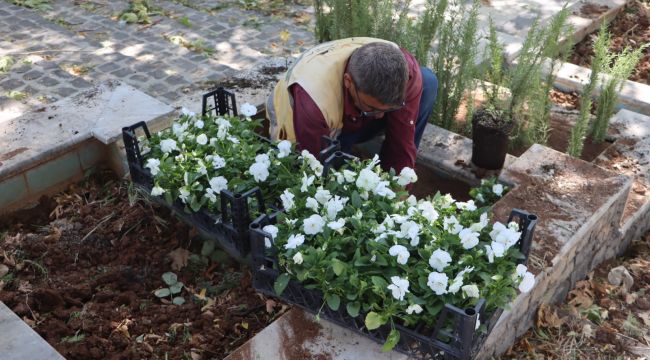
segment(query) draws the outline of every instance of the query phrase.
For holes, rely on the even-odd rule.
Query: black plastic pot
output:
[[[472,120],[472,137],[473,141],[471,162],[477,167],[489,170],[497,170],[502,168],[504,163],[509,143],[509,136],[512,129],[512,122],[507,121],[502,117],[500,112],[482,109],[473,114]]]

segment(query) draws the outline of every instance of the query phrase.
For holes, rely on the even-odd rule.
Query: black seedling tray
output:
[[[411,329],[396,323],[395,327],[400,333],[400,340],[394,349],[413,358],[424,359],[470,359],[477,353],[501,315],[501,308],[488,314],[485,308],[485,299],[480,299],[473,308],[462,309],[447,303],[440,313],[433,329],[425,328],[424,323]],[[342,305],[338,311],[333,311],[327,306],[323,306],[324,300],[322,291],[306,289],[297,281],[291,279],[280,297],[274,292],[274,284],[280,273],[275,248],[265,249],[265,239],[272,240],[270,235],[261,229],[266,225],[276,223],[278,211],[270,215],[261,215],[250,226],[251,254],[253,269],[253,285],[256,290],[268,296],[278,297],[284,301],[297,306],[307,311],[320,316],[382,344],[386,341],[391,329],[389,323],[374,330],[368,330],[365,325],[365,314],[361,314],[356,317],[351,317]],[[518,262],[523,263],[527,261],[535,227],[537,223],[537,216],[518,209],[513,209],[507,222],[515,221],[519,224],[522,233],[518,246],[524,257]],[[486,325],[486,332],[479,332],[474,328],[480,313],[481,322]],[[454,324],[451,331],[442,328],[450,321]]]
[[[257,199],[257,212],[264,213],[266,208],[261,191],[258,186],[241,193],[234,193],[224,189],[220,194],[220,215],[211,213],[202,208],[197,212],[188,211],[183,203],[177,199],[170,205],[163,198],[148,195],[149,199],[170,209],[180,218],[188,224],[195,227],[203,237],[214,240],[230,255],[240,260],[245,258],[250,252],[249,227],[251,220],[251,199]],[[149,195],[153,186],[153,177],[148,169],[143,167],[147,157],[142,151],[137,134],[140,129],[148,139],[151,135],[144,121],[122,129],[128,165],[132,181]],[[221,87],[213,91],[203,95],[203,115],[213,111],[218,115],[229,115],[236,116],[237,112],[234,94]],[[213,106],[208,106],[210,98],[214,100]]]

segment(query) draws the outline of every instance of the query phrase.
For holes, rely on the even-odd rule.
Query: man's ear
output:
[[[343,77],[344,83],[345,88],[349,90],[352,84],[352,79],[350,74],[346,72]]]

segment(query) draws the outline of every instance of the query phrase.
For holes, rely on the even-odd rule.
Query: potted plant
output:
[[[503,167],[508,148],[514,139],[514,145],[522,145],[534,142],[545,142],[548,136],[551,101],[549,96],[558,66],[562,61],[570,46],[569,42],[561,43],[561,37],[567,31],[566,22],[569,12],[565,8],[552,18],[547,28],[542,28],[537,20],[532,24],[514,65],[504,69],[504,47],[498,40],[495,27],[490,19],[488,43],[485,58],[489,61],[484,72],[482,87],[487,101],[472,116],[472,137],[473,141],[472,162],[475,166],[490,170],[497,170]],[[545,59],[555,57],[545,65]]]

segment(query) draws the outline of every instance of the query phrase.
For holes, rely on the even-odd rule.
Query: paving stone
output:
[[[169,75],[162,69],[157,69],[150,73],[151,76],[157,80],[161,79]]]
[[[73,75],[62,69],[57,69],[51,72],[51,73],[57,77],[65,80],[73,78]]]
[[[76,77],[74,80],[69,83],[71,85],[78,89],[84,89],[89,87],[93,85],[92,84],[84,79],[80,77]]]
[[[139,74],[137,74],[132,76],[131,75],[130,79],[141,83],[146,82],[150,79],[147,76]]]
[[[11,73],[23,74],[31,70],[32,69],[32,65],[28,64],[23,64],[18,66],[14,65],[15,66],[11,68]]]
[[[10,78],[2,82],[0,82],[0,88],[5,91],[9,91],[14,90],[26,84],[22,81],[18,79],[12,78]]]
[[[59,81],[52,78],[48,76],[44,77],[43,77],[37,81],[39,84],[50,87],[50,86],[54,86],[59,84]]]
[[[23,75],[23,79],[26,80],[33,80],[37,79],[43,75],[43,73],[37,70],[32,70]]]
[[[62,98],[65,98],[78,92],[80,91],[78,90],[73,88],[67,87],[60,87],[54,90],[54,92]]]
[[[99,66],[98,69],[99,70],[103,72],[110,72],[119,69],[120,66],[117,64],[112,62],[108,62],[103,65]]]
[[[172,85],[177,85],[186,84],[187,82],[182,76],[178,75],[173,75],[164,80],[166,81],[165,82]]]
[[[129,68],[122,68],[118,70],[111,73],[113,75],[118,78],[123,78],[134,73],[134,70]]]

